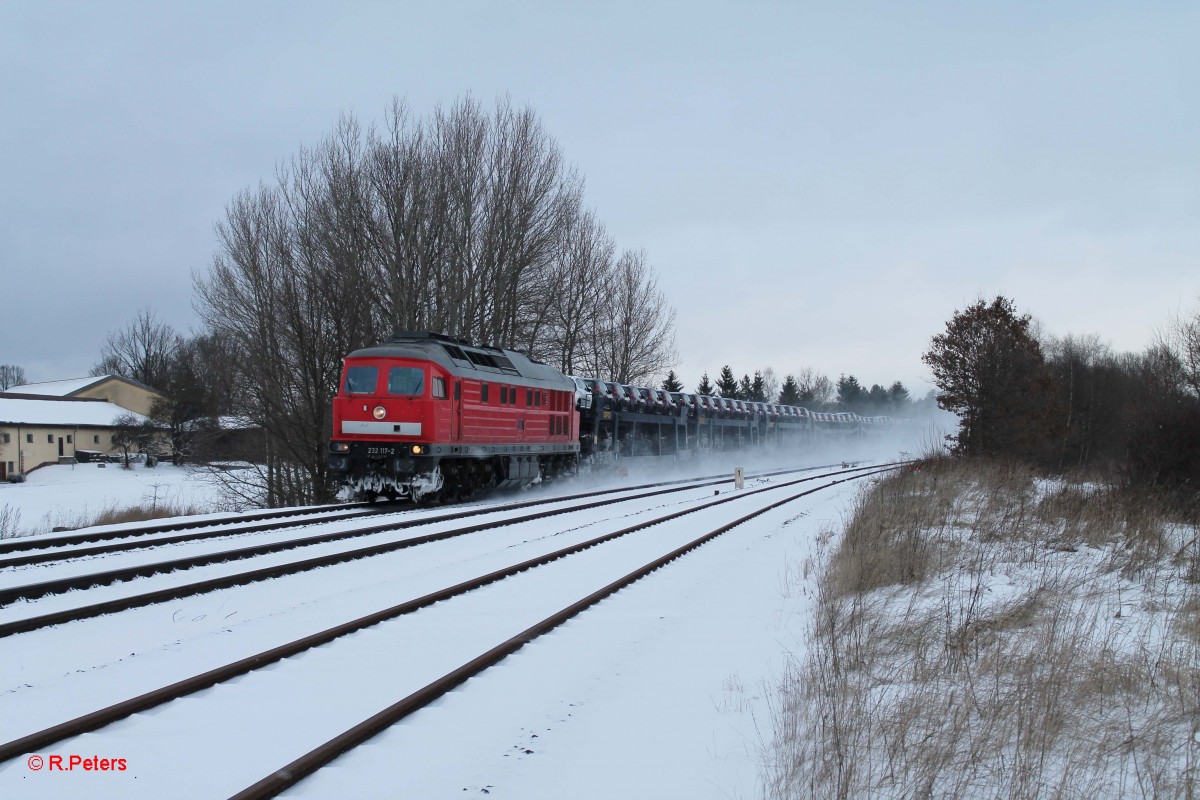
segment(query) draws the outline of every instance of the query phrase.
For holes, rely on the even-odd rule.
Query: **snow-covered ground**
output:
[[[584,613],[297,786],[288,797],[340,797],[721,798],[758,796],[760,748],[769,735],[766,687],[774,684],[803,627],[803,588],[788,569],[808,556],[818,530],[839,522],[858,486],[849,484],[794,502],[745,524]],[[444,651],[447,666],[454,666],[529,624],[519,614],[545,615],[533,600],[547,594],[576,600],[629,567],[628,557],[648,545],[628,542],[604,572],[563,563],[524,582],[492,588],[464,604],[440,604],[415,627],[388,624],[360,633],[356,651],[336,643],[39,753],[47,766],[52,755],[125,759],[125,771],[35,771],[24,756],[0,766],[0,797],[155,796],[223,797],[284,765],[316,743],[405,696],[422,679],[408,667],[429,663],[426,654]],[[368,562],[292,578],[290,591],[276,591],[271,582],[1,640],[0,717],[27,719],[4,727],[29,733],[43,724],[194,672],[221,657],[276,645],[283,633],[310,632],[349,618],[371,598],[403,599],[423,591],[427,579],[401,567],[384,575]],[[167,488],[199,504],[208,486],[191,487],[184,470],[100,470],[80,465],[17,487],[22,509],[33,508],[38,490],[63,491],[98,506],[144,502],[146,491]],[[474,553],[468,536],[444,548],[454,569],[475,568],[482,555],[577,534],[578,519],[563,516],[522,528],[520,541],[481,535]],[[225,737],[215,720],[253,700],[266,743],[253,747]],[[673,535],[692,537],[755,507],[750,499],[688,516]],[[632,484],[648,477],[635,467],[627,476],[600,475],[558,489],[579,492],[613,480]],[[355,670],[381,667],[394,675],[394,691],[381,693]],[[608,524],[665,510],[644,507],[587,526]],[[231,609],[245,611],[216,626],[201,622],[207,613],[229,614]],[[301,701],[326,687],[331,701],[314,709]],[[655,468],[651,477],[663,479],[669,470]],[[102,696],[89,705],[89,686]],[[29,702],[49,705],[34,714]]]
[[[128,470],[117,464],[78,463],[71,465],[51,465],[33,471],[24,483],[0,482],[0,513],[7,507],[11,515],[20,514],[14,526],[20,534],[47,532],[56,527],[78,528],[104,512],[137,506],[146,508],[166,506],[200,512],[218,510],[222,504],[220,488],[206,478],[207,472],[193,467],[162,464],[152,468],[136,463]]]

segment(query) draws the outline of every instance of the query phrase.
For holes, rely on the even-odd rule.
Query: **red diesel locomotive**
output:
[[[346,356],[339,390],[333,404],[333,437],[330,443],[329,466],[362,500],[437,497],[455,500],[487,487],[527,483],[575,469],[579,454],[579,416],[575,406],[575,384],[556,370],[517,351],[472,346],[469,342],[429,332],[398,332],[386,343],[354,351]]]

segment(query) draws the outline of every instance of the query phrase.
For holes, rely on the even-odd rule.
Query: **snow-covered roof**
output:
[[[5,391],[9,393],[20,394],[28,394],[64,397],[107,379],[109,376],[93,376],[89,377],[34,383],[11,387]]]
[[[4,393],[41,395],[51,397],[67,397],[100,383],[110,380],[116,380],[154,392],[159,394],[158,390],[134,380],[117,375],[103,375],[34,383],[11,387]]]
[[[82,400],[43,400],[0,396],[0,425],[94,426],[109,427],[119,416],[130,415],[141,424],[146,418],[110,402]]]

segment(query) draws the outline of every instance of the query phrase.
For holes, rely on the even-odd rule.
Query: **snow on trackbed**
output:
[[[765,686],[774,682],[787,654],[797,648],[804,627],[802,593],[789,568],[805,559],[820,527],[838,523],[858,484],[847,484],[795,502],[745,524],[594,607],[438,701],[345,756],[289,791],[289,797],[540,797],[717,798],[758,796],[759,741],[769,737]],[[189,756],[160,735],[144,742],[135,734],[116,735],[117,725],[55,746],[39,756],[126,758],[125,771],[32,770],[24,757],[0,765],[0,797],[141,796],[174,770],[189,783],[179,796],[226,796],[229,784],[212,765],[185,764]],[[284,765],[245,751],[227,771],[259,778]],[[324,739],[346,727],[336,713],[332,719],[309,718]],[[375,692],[362,706],[377,711],[403,696],[379,697]],[[690,517],[698,536],[715,510]],[[175,703],[203,703],[208,692]],[[300,704],[299,697],[278,701],[281,706]],[[387,656],[403,661],[402,647]],[[288,708],[279,707],[280,719],[289,719]],[[193,733],[178,732],[181,744]]]

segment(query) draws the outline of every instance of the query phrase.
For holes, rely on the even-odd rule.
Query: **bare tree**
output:
[[[429,329],[486,343],[525,349],[568,370],[616,364],[624,375],[639,379],[666,369],[673,352],[673,317],[642,254],[627,254],[616,264],[611,239],[591,213],[582,211],[582,185],[532,110],[500,100],[490,114],[470,96],[417,121],[402,101],[394,100],[381,129],[365,133],[353,118],[345,115],[322,144],[301,150],[278,174],[275,185],[242,193],[232,201],[218,230],[219,248],[208,274],[197,279],[197,306],[215,340],[236,357],[236,408],[264,431],[263,501],[272,505],[328,498],[324,441],[330,433],[329,411],[344,353],[384,337],[391,329]]]
[[[197,284],[198,307],[210,329],[240,352],[245,390],[241,412],[264,430],[266,473],[262,501],[271,506],[329,498],[324,442],[329,437],[329,410],[345,353],[379,338],[382,315],[375,297],[367,189],[360,132],[352,119],[344,117],[332,135],[314,150],[302,150],[280,174],[276,188],[243,193],[227,209],[225,221],[217,227],[222,248],[208,277]]]
[[[394,100],[382,133],[372,133],[368,139],[368,168],[372,215],[371,234],[378,273],[391,289],[391,320],[396,328],[427,329],[510,347],[540,348],[549,315],[545,300],[564,246],[564,230],[577,215],[581,183],[565,166],[558,148],[530,108],[515,110],[507,100],[500,100],[490,116],[469,96],[446,108],[437,108],[428,123],[413,122],[405,103]]]
[[[1166,333],[1158,337],[1158,344],[1173,354],[1179,365],[1179,377],[1184,388],[1194,396],[1200,396],[1200,306],[1189,315],[1179,315],[1171,319]]]
[[[371,234],[380,285],[390,287],[390,305],[386,316],[393,327],[400,329],[431,329],[457,334],[440,314],[440,293],[447,287],[434,280],[446,258],[450,223],[446,174],[425,127],[412,122],[406,104],[396,98],[387,114],[384,133],[371,132],[368,141],[369,154],[368,177],[373,197]]]
[[[136,447],[139,450],[146,450],[151,444],[157,433],[154,424],[148,420],[132,413],[124,413],[115,418],[112,424],[114,429],[113,442],[123,450],[123,468],[132,469],[130,450]]]
[[[773,403],[777,402],[780,390],[780,381],[773,368],[768,366],[758,372],[762,379],[763,393],[767,401]]]
[[[143,308],[127,326],[109,333],[101,350],[101,359],[93,368],[91,374],[97,376],[112,374],[135,380],[152,387],[158,387],[165,379],[171,360],[180,344],[180,338],[171,326],[158,320],[154,312],[148,308]]]
[[[828,377],[817,372],[810,367],[804,367],[795,374],[799,402],[824,407],[831,404],[835,394],[835,387]]]
[[[24,369],[19,366],[7,364],[2,364],[0,367],[0,391],[6,390],[14,386],[19,386],[26,383],[26,378]]]
[[[603,304],[602,320],[595,330],[595,374],[608,376],[621,383],[641,383],[673,366],[675,357],[674,342],[675,310],[669,306],[663,293],[658,289],[656,276],[647,263],[645,253],[640,251],[624,251],[616,264],[602,297],[608,299]]]
[[[561,226],[578,203],[578,180],[565,167],[557,144],[547,135],[532,108],[514,110],[507,99],[498,103],[492,122],[486,223],[479,256],[495,307],[488,326],[480,331],[480,338],[505,346],[518,347],[532,338],[524,334],[524,325],[544,307],[544,292],[549,286],[546,276],[558,243]],[[535,287],[533,292],[524,291],[526,286]]]
[[[286,446],[289,431],[302,436],[302,426],[293,417],[299,409],[292,409],[290,399],[297,394],[293,377],[307,366],[300,364],[306,354],[304,343],[309,337],[297,338],[289,334],[287,322],[276,310],[295,300],[296,292],[288,290],[295,279],[285,205],[279,193],[264,186],[253,192],[243,192],[227,207],[225,220],[216,226],[221,248],[206,279],[197,282],[197,307],[210,330],[231,343],[239,354],[240,378],[247,387],[242,413],[263,427],[268,441],[263,458],[269,468],[257,502],[269,505],[303,501],[303,497],[289,497],[283,489],[288,472],[308,470],[309,479],[314,481],[316,464],[303,464],[303,452],[290,461],[279,454]],[[297,447],[304,447],[305,439],[297,439]],[[313,496],[315,484],[303,496]]]
[[[590,211],[577,211],[564,226],[541,305],[545,310],[544,319],[528,333],[531,352],[569,374],[588,369],[595,363],[595,355],[592,351],[595,330],[603,324],[604,303],[598,301],[613,272],[615,247],[611,238]]]

